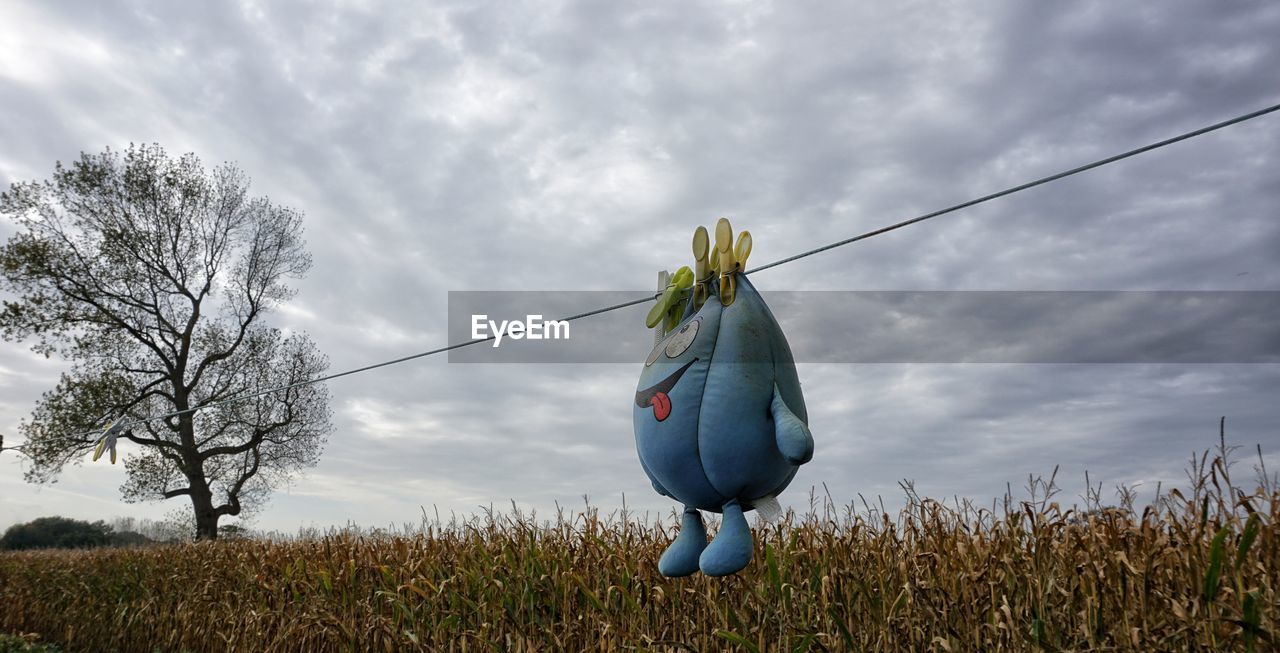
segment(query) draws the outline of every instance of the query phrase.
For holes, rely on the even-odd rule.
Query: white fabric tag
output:
[[[753,507],[764,521],[770,523],[776,522],[782,516],[782,509],[776,497],[772,496],[767,496],[753,501]]]

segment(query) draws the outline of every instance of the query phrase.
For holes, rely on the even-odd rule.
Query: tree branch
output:
[[[239,495],[245,482],[257,473],[261,459],[261,455],[257,449],[253,449],[253,463],[251,467],[246,470],[243,470],[239,478],[232,487],[227,490],[228,503],[221,506],[215,509],[215,513],[219,515],[229,515],[234,516],[239,514],[241,510],[241,506],[239,500]]]
[[[156,438],[148,438],[135,435],[131,430],[125,433],[124,437],[135,443],[146,446],[152,446],[170,449],[176,451],[181,451],[181,446],[176,443]]]

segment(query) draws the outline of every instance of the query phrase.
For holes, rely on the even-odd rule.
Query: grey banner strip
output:
[[[774,291],[761,293],[786,334],[796,362],[805,363],[1280,363],[1280,291]],[[559,326],[548,323],[556,317],[574,314],[643,295],[645,291],[457,291],[449,293],[449,343],[470,340],[479,324],[485,336],[508,323],[501,343],[485,343],[449,352],[451,363],[643,363],[653,347],[653,332],[644,326],[647,303]]]

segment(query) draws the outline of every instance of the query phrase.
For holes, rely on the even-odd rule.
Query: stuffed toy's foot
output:
[[[710,576],[724,576],[738,572],[750,562],[753,550],[753,541],[749,526],[744,516],[742,508],[736,500],[732,500],[722,508],[723,518],[720,528],[714,539],[701,554],[699,564],[701,571]]]
[[[707,546],[707,535],[700,514],[696,509],[686,506],[682,519],[681,529],[677,537],[662,555],[659,562],[659,570],[662,575],[668,577],[678,577],[687,576],[699,570],[699,556]]]

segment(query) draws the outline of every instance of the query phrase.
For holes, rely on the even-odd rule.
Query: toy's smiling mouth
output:
[[[655,418],[659,421],[663,421],[670,415],[672,407],[668,394],[673,388],[682,376],[699,359],[695,357],[658,383],[647,389],[636,392],[635,401],[636,405],[641,408],[652,407]]]

